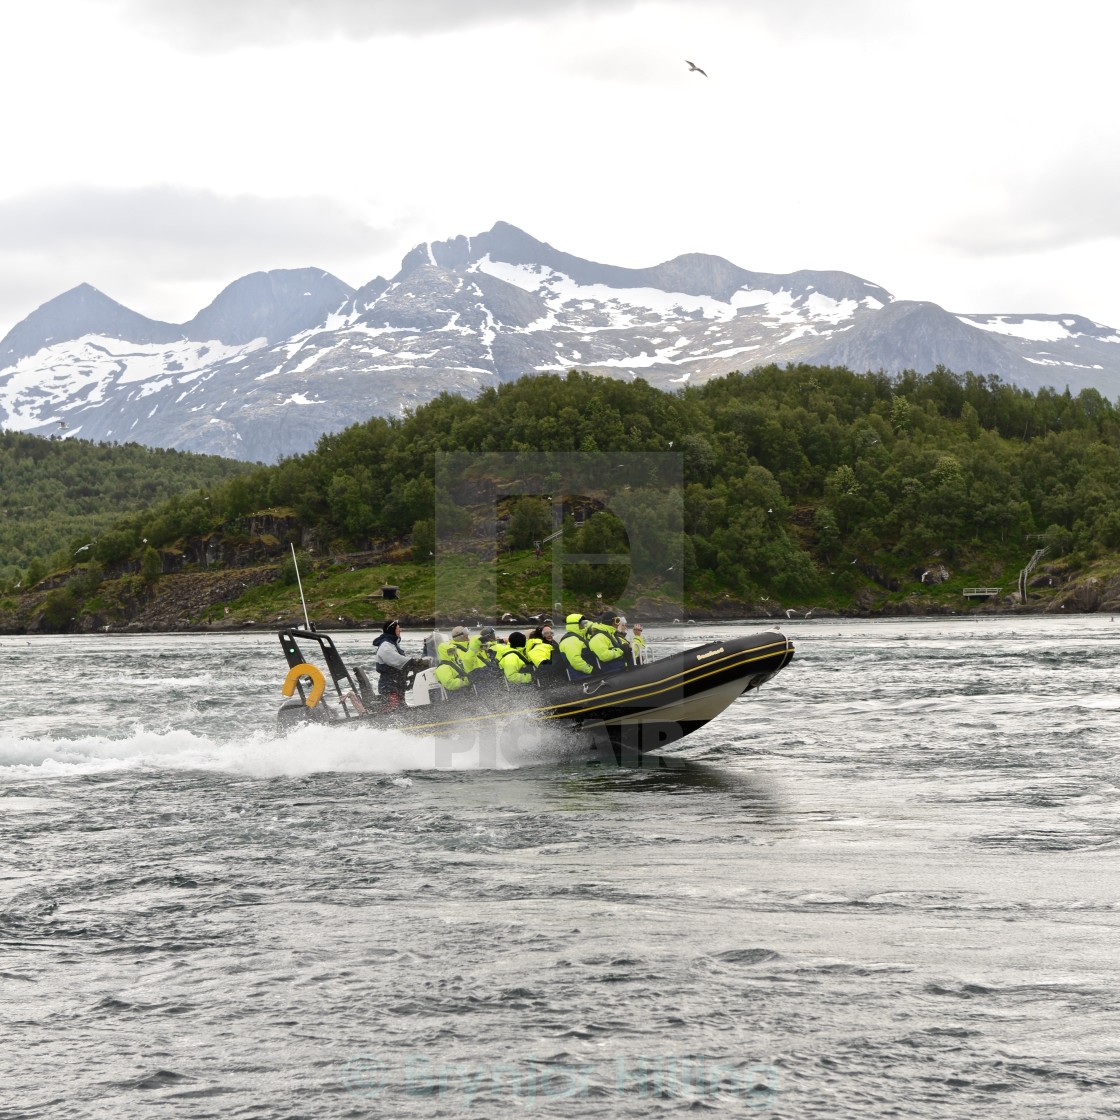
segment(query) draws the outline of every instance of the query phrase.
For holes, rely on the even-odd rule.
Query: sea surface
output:
[[[560,736],[517,726],[495,743],[439,744],[388,731],[308,728],[279,740],[272,729],[286,667],[275,635],[0,637],[0,1116],[17,1117],[651,1117],[682,1114],[788,1118],[1118,1117],[1120,1101],[1120,619],[1080,616],[783,622],[798,651],[792,664],[709,726],[645,766],[604,766]],[[650,629],[657,653],[763,628],[748,624]],[[337,633],[341,653],[369,668],[371,633]]]

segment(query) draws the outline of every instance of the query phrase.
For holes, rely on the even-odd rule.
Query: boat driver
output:
[[[428,667],[430,663],[427,658],[414,658],[404,653],[400,646],[401,630],[399,620],[389,620],[384,624],[382,633],[373,643],[376,654],[375,667],[378,674],[378,693],[386,710],[392,710],[399,705],[405,691],[408,671]]]

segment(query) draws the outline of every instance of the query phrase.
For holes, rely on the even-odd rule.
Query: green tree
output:
[[[911,430],[914,422],[911,405],[907,398],[902,396],[896,396],[892,401],[890,418],[892,427],[895,432],[901,434]]]
[[[150,545],[142,551],[140,567],[141,577],[146,584],[153,584],[163,573],[162,559],[159,552]]]
[[[43,602],[43,625],[50,632],[64,632],[71,629],[71,625],[75,620],[80,604],[74,589],[67,585],[50,591]]]
[[[523,496],[513,506],[506,532],[505,542],[513,549],[526,549],[550,535],[552,531],[552,509],[550,504],[542,498],[531,496]]]
[[[818,506],[814,514],[814,530],[816,534],[818,547],[826,558],[830,557],[841,542],[841,534],[835,517],[828,506]]]
[[[423,564],[433,564],[436,543],[435,522],[431,518],[416,521],[413,525],[412,532],[412,545],[411,549],[413,562]]]

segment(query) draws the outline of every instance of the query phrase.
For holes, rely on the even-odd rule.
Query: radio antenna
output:
[[[303,610],[305,622],[305,627],[309,632],[312,628],[308,618],[306,603],[304,596],[294,544],[290,542],[290,546],[292,554],[293,562]]]

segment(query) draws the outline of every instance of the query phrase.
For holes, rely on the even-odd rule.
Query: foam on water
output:
[[[257,777],[295,777],[324,772],[389,774],[428,770],[499,770],[554,763],[582,749],[557,729],[524,721],[510,722],[499,728],[489,728],[485,734],[466,733],[456,736],[419,735],[392,729],[377,730],[367,726],[302,726],[281,737],[262,730],[224,740],[191,730],[154,731],[136,727],[120,739],[96,734],[67,738],[0,737],[0,781],[11,779],[71,777],[128,769],[223,771]]]

